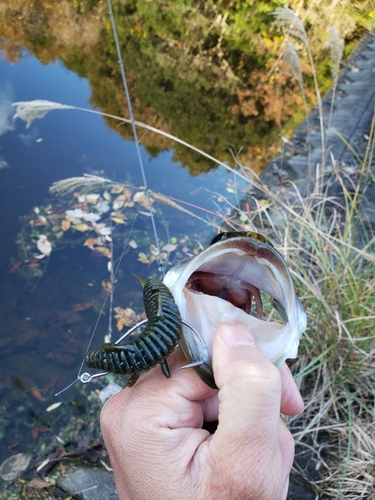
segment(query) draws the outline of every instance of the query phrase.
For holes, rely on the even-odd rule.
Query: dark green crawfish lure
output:
[[[148,370],[159,363],[165,376],[170,377],[169,370],[166,359],[178,344],[182,331],[180,312],[168,287],[160,281],[153,279],[146,280],[138,278],[143,286],[143,296],[146,314],[148,319],[147,326],[140,335],[125,344],[105,343],[101,348],[88,352],[85,357],[86,366],[119,374],[130,375],[127,387],[133,386],[142,372]]]

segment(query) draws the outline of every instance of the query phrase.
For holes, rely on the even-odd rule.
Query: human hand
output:
[[[166,379],[158,368],[149,371],[130,389],[125,389],[105,403],[101,416],[102,431],[114,471],[118,494],[121,500],[243,500],[281,500],[286,498],[294,453],[294,440],[279,414],[294,415],[303,411],[303,401],[287,365],[278,371],[257,346],[249,331],[241,324],[220,324],[213,341],[213,368],[219,392],[210,388],[202,382],[193,370],[175,370],[187,363],[179,349],[168,359],[172,378]],[[216,432],[212,435],[202,428],[203,422],[219,421]]]

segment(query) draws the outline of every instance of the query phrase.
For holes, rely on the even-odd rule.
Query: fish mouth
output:
[[[251,314],[253,302],[255,303],[255,314],[258,319],[263,319],[263,303],[259,289],[247,281],[220,274],[216,274],[213,272],[195,271],[189,278],[185,286],[190,291],[207,295],[214,296],[229,302],[234,306],[242,310],[247,314]]]
[[[184,320],[191,324],[199,333],[204,345],[190,329],[184,326],[180,345],[189,361],[195,363],[202,359],[202,366],[195,368],[201,378],[209,385],[214,386],[214,381],[211,364],[211,353],[213,337],[218,326],[223,322],[232,323],[241,322],[251,331],[259,346],[274,364],[280,367],[287,358],[296,357],[300,337],[306,326],[306,315],[295,293],[290,273],[282,256],[265,238],[263,242],[247,236],[238,236],[218,241],[190,259],[182,262],[170,270],[164,278],[164,282],[169,288]],[[278,312],[279,320],[265,318],[263,298],[269,296],[268,303]]]

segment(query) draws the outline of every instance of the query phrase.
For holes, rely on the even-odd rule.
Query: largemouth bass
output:
[[[307,321],[305,312],[301,303],[297,297],[289,270],[282,256],[264,236],[254,232],[229,232],[217,234],[210,246],[197,255],[178,264],[167,273],[163,281],[170,290],[179,309],[182,318],[199,332],[199,336],[187,327],[183,325],[183,334],[180,340],[180,345],[184,353],[199,375],[208,385],[215,387],[211,363],[211,351],[213,336],[221,322],[241,322],[251,331],[259,346],[270,360],[279,368],[287,358],[296,358],[300,337],[306,328]],[[264,293],[269,297],[272,305],[280,317],[280,321],[265,320],[263,310]]]

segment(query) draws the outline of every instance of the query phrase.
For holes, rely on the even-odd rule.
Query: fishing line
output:
[[[165,274],[161,253],[158,236],[153,213],[151,203],[145,172],[141,155],[139,142],[133,112],[128,86],[119,43],[116,26],[114,18],[111,0],[107,0],[111,22],[116,48],[123,84],[127,102],[130,118],[137,154],[146,194],[155,240],[158,252],[159,270],[164,276]]]
[[[84,364],[84,360],[85,356],[88,352],[92,343],[94,336],[98,327],[99,322],[102,315],[108,298],[111,292],[107,292],[93,330],[91,335],[84,355],[80,366],[78,371],[77,378],[70,384],[59,392],[55,394],[55,398],[56,397],[75,384],[79,380],[86,383],[82,378],[81,374]],[[134,227],[135,222],[137,218],[135,218],[129,231],[127,240],[125,243],[120,257],[114,273],[113,274],[113,283],[115,280],[116,276],[124,255],[129,242],[130,236]],[[125,335],[116,341],[119,342],[123,339]]]
[[[112,29],[114,37],[118,61],[120,67],[123,85],[127,102],[136,150],[144,187],[153,229],[154,237],[158,252],[159,270],[164,277],[165,272],[161,254],[161,250],[153,212],[152,210],[151,199],[147,183],[145,171],[141,155],[140,147],[130,96],[127,80],[122,58],[112,6],[111,0],[107,0]],[[93,331],[90,338],[85,354],[88,352],[97,329],[99,322],[108,298],[111,292],[107,292],[107,293]],[[81,375],[84,363],[84,357],[83,359],[78,372],[77,379],[67,387],[54,395],[57,396],[73,385],[78,379],[85,383],[92,379],[85,381],[82,377],[86,374]],[[123,246],[123,251],[115,271],[114,275],[115,277],[118,269],[125,251],[128,242]],[[133,225],[129,233],[128,241],[135,222],[133,220]],[[116,341],[116,343],[121,341],[121,340],[125,335]]]

